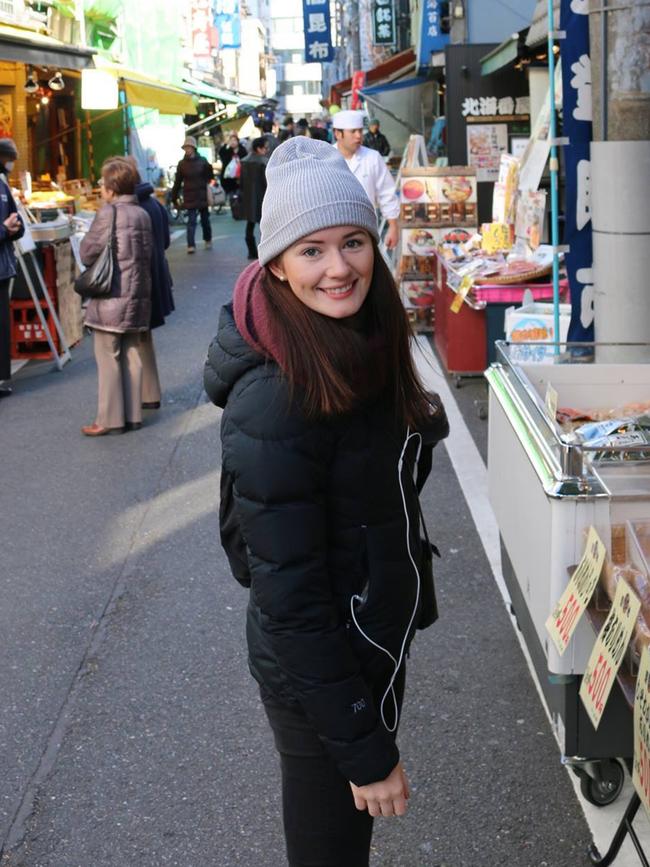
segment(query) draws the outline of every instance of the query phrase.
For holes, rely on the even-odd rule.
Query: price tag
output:
[[[464,300],[466,297],[473,284],[471,276],[464,276],[460,283],[455,296],[450,307],[451,312],[458,313],[462,307]]]
[[[643,651],[636,682],[634,710],[634,741],[633,784],[647,812],[650,813],[650,649],[647,645]]]
[[[624,579],[620,579],[617,585],[615,597],[608,616],[591,653],[580,688],[580,696],[594,727],[598,728],[605,706],[631,636],[640,608],[640,601]]]
[[[552,421],[555,422],[556,420],[558,401],[558,394],[550,382],[547,385],[545,400],[545,405],[548,413]]]
[[[560,656],[564,653],[570,641],[577,624],[592,596],[601,573],[606,553],[605,547],[594,528],[590,526],[585,550],[578,566],[545,625],[548,632]]]

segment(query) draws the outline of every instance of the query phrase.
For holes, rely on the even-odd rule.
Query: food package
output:
[[[514,224],[516,213],[516,204],[519,178],[520,164],[519,159],[510,154],[502,153],[500,158],[500,162],[498,183],[504,186],[505,199],[504,210],[504,218],[503,222]]]
[[[506,188],[504,184],[499,183],[495,183],[493,190],[492,217],[492,223],[506,223]]]
[[[538,248],[542,240],[546,202],[546,191],[540,191],[524,190],[519,193],[516,207],[515,234],[517,238],[523,240],[533,250]]]

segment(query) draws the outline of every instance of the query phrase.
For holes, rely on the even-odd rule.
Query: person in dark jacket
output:
[[[266,181],[265,174],[268,161],[268,146],[264,137],[260,137],[253,140],[251,153],[241,161],[240,193],[241,197],[241,219],[246,220],[246,228],[245,237],[249,259],[257,259],[258,254],[255,236],[255,226],[261,219],[262,204],[266,188]]]
[[[172,279],[165,252],[170,244],[169,217],[166,210],[153,194],[155,190],[150,183],[140,181],[136,186],[135,191],[139,204],[149,215],[152,227],[151,290],[151,313],[149,330],[140,334],[139,348],[142,364],[142,408],[147,409],[159,409],[161,404],[161,390],[153,339],[152,330],[165,324],[165,320],[175,309],[172,288]]]
[[[109,240],[113,219],[115,227],[115,245],[113,283],[110,295],[91,299],[86,309],[84,324],[93,330],[93,342],[98,371],[98,401],[95,421],[81,429],[84,436],[97,437],[140,429],[142,425],[142,363],[139,350],[140,334],[149,330],[151,318],[151,272],[152,232],[150,216],[139,206],[135,191],[138,175],[132,158],[116,156],[103,161],[101,176],[101,191],[104,202],[80,244],[80,258],[84,265],[91,266],[105,249]]]
[[[231,133],[226,141],[219,150],[219,157],[221,164],[221,184],[226,193],[229,198],[239,190],[239,175],[235,162],[231,168],[230,164],[235,158],[239,162],[247,156],[247,150],[240,142],[237,134]]]
[[[235,577],[250,590],[247,618],[249,668],[257,681],[281,761],[285,834],[289,865],[300,867],[317,859],[320,867],[368,867],[373,817],[404,814],[410,793],[395,739],[404,686],[404,663],[416,626],[432,622],[421,605],[426,551],[421,541],[418,493],[433,445],[449,431],[440,401],[427,394],[417,376],[410,353],[408,320],[393,279],[379,251],[375,210],[341,155],[330,144],[298,136],[276,148],[267,165],[267,190],[262,210],[259,262],[250,264],[237,281],[232,303],[222,308],[218,333],[208,351],[203,381],[208,395],[223,410],[220,520],[221,538]]]
[[[364,146],[377,151],[384,157],[390,155],[390,146],[386,137],[379,130],[380,125],[378,119],[371,119],[368,124],[369,130],[365,135],[363,141]]]
[[[214,176],[212,167],[206,159],[198,154],[196,141],[195,137],[187,136],[183,144],[184,157],[178,163],[171,195],[171,199],[177,207],[180,191],[182,186],[183,208],[188,212],[187,237],[187,252],[191,254],[195,253],[195,234],[198,214],[200,218],[204,244],[206,248],[212,247],[212,231],[209,211],[207,186]]]
[[[9,289],[12,279],[16,273],[16,260],[12,243],[24,235],[24,226],[16,207],[7,178],[18,156],[18,152],[14,141],[9,138],[0,138],[0,398],[11,396],[12,390],[8,383],[11,378],[11,348],[10,344],[11,330]]]

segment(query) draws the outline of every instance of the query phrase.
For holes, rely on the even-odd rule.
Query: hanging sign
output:
[[[373,44],[380,46],[391,46],[395,44],[396,40],[396,25],[394,0],[374,0],[372,13],[373,33]]]
[[[359,92],[365,85],[366,79],[366,75],[365,71],[356,71],[352,73],[351,88],[351,95],[350,108],[353,110],[357,110],[363,107],[362,98]]]
[[[597,729],[616,676],[629,642],[640,608],[640,601],[624,579],[620,579],[617,585],[615,597],[608,616],[595,644],[587,664],[580,689],[580,697],[595,728]]]
[[[214,24],[218,32],[218,39],[220,48],[224,49],[228,48],[233,49],[237,49],[241,47],[241,36],[240,5],[239,0],[213,0],[214,18]]]
[[[637,676],[634,707],[634,739],[633,784],[647,812],[650,813],[650,649],[647,645],[643,651]]]
[[[334,49],[332,44],[329,0],[303,0],[303,12],[305,43],[305,59],[306,63],[315,62],[331,62],[334,58]]]
[[[442,50],[449,41],[449,32],[443,32],[442,9],[443,3],[439,0],[422,0],[422,13],[417,52],[418,67],[429,67],[431,62],[431,53]],[[445,4],[447,8],[449,4]]]
[[[565,216],[564,244],[569,247],[565,260],[570,288],[572,312],[568,335],[569,341],[593,341],[594,335],[592,231],[590,197],[591,176],[590,165],[590,144],[592,137],[592,81],[589,48],[589,20],[587,3],[577,3],[573,0],[562,0],[560,27],[567,34],[561,45],[563,119],[563,135],[569,138],[569,145],[564,148],[566,184],[565,200],[567,204]]]
[[[584,553],[566,588],[562,594],[551,615],[546,622],[546,628],[560,656],[565,652],[577,625],[593,594],[601,573],[606,553],[605,547],[594,528],[590,527]]]

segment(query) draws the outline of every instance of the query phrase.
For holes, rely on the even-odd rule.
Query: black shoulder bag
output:
[[[110,232],[108,242],[93,264],[77,277],[74,283],[74,291],[83,298],[100,298],[110,295],[112,287],[114,264],[116,208],[111,205],[112,215]]]
[[[421,556],[419,566],[420,588],[420,603],[419,614],[416,624],[416,628],[422,630],[432,625],[438,618],[438,612],[433,571],[433,555],[439,558],[440,554],[438,548],[430,542],[420,502],[418,496],[418,505],[420,520],[424,536],[421,540]]]

